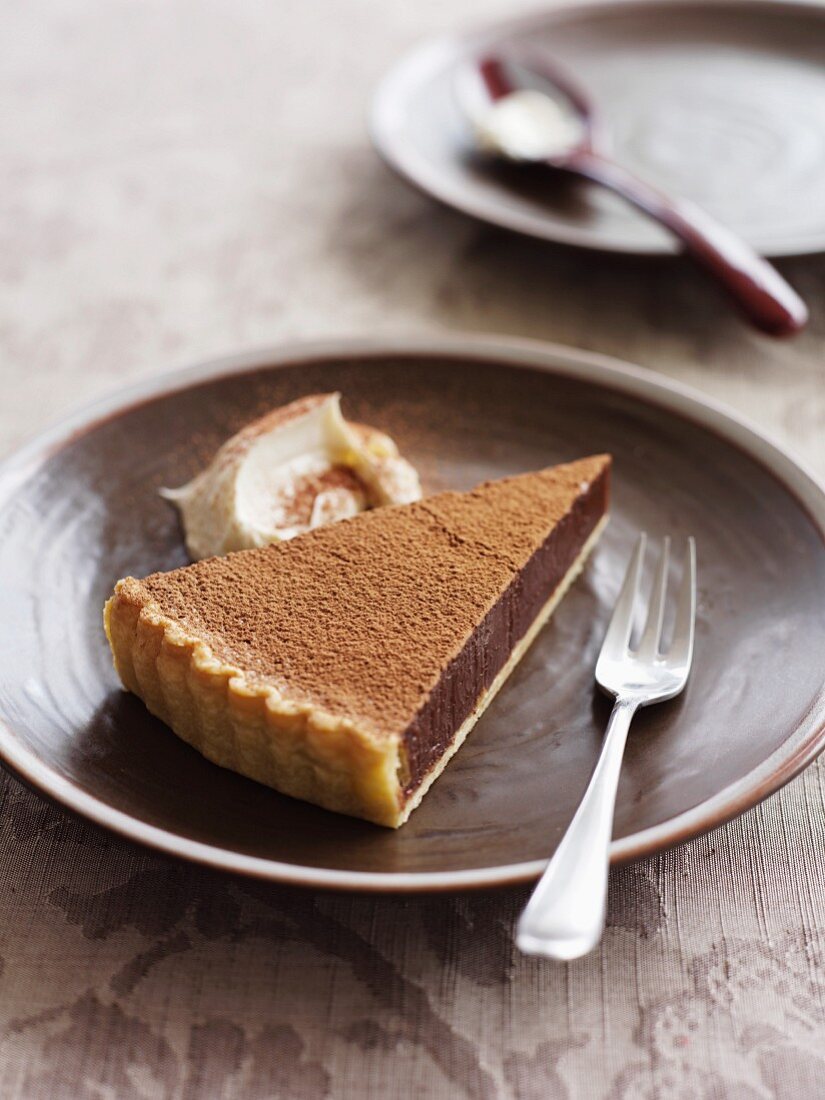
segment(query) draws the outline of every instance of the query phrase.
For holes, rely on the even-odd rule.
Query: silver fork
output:
[[[640,576],[645,553],[646,535],[640,534],[596,665],[596,680],[600,688],[615,699],[600,757],[576,814],[524,910],[517,927],[516,944],[522,952],[563,960],[578,958],[596,947],[604,930],[612,823],[621,762],[631,721],[637,708],[671,699],[684,689],[692,663],[696,598],[696,562],[694,538],[689,538],[678,598],[672,642],[666,654],[660,651],[667,589],[670,538],[664,540],[654,580],[646,624],[637,649],[630,648]]]

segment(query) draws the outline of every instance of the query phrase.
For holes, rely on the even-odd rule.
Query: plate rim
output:
[[[825,5],[819,0],[572,0],[559,7],[548,6],[544,6],[512,18],[486,21],[465,31],[437,34],[419,41],[396,59],[374,87],[367,114],[367,127],[372,145],[387,167],[418,192],[461,215],[533,239],[594,252],[641,257],[682,257],[678,244],[667,240],[638,244],[618,234],[597,240],[571,223],[543,227],[543,219],[515,210],[509,212],[494,201],[465,197],[458,188],[440,182],[438,173],[430,171],[426,162],[393,136],[392,114],[398,91],[408,86],[411,78],[417,83],[417,70],[429,70],[445,56],[452,56],[479,42],[522,32],[551,20],[561,22],[580,16],[651,10],[754,9],[787,17],[792,15],[825,18]],[[771,260],[819,254],[825,250],[825,227],[817,234],[800,234],[752,242],[761,255]]]
[[[41,464],[66,445],[136,407],[203,383],[258,369],[281,369],[306,362],[414,357],[470,360],[550,373],[590,383],[654,405],[714,433],[758,463],[798,501],[825,543],[825,484],[806,464],[750,421],[693,388],[606,354],[531,339],[468,334],[426,335],[291,342],[228,355],[156,375],[114,390],[68,414],[4,456],[0,464],[0,508]],[[16,737],[11,723],[0,714],[0,763],[35,791],[68,810],[131,841],[163,853],[224,871],[259,879],[309,887],[383,893],[423,893],[487,888],[529,882],[538,877],[547,861],[537,860],[453,871],[413,872],[367,872],[308,867],[252,856],[191,839],[146,823],[86,792],[45,764]],[[801,772],[825,747],[825,682],[819,696],[788,739],[746,776],[684,813],[611,843],[612,864],[639,859],[700,836],[755,806]]]

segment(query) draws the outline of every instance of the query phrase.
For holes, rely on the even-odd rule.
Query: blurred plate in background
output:
[[[479,49],[530,43],[567,66],[591,93],[612,137],[616,159],[671,192],[697,201],[767,257],[818,252],[825,244],[825,6],[767,0],[699,0],[672,3],[656,0],[569,5],[481,31],[425,43],[400,62],[380,84],[372,109],[372,134],[379,152],[401,175],[442,202],[485,221],[543,239],[592,248],[640,254],[674,253],[678,248],[666,232],[607,191],[542,169],[490,165],[474,154],[472,139],[454,96],[453,77],[457,63]]]

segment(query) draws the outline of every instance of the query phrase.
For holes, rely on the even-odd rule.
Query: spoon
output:
[[[671,197],[614,161],[604,150],[604,135],[589,96],[564,72],[542,56],[521,54],[517,64],[489,54],[458,71],[456,88],[463,108],[474,128],[479,147],[485,152],[521,163],[541,163],[579,175],[611,189],[674,233],[692,258],[720,283],[743,313],[763,332],[776,336],[790,335],[802,329],[809,318],[805,302],[773,267],[740,238],[689,200]]]

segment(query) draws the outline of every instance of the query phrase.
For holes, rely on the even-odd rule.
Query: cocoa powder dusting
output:
[[[317,496],[325,491],[343,489],[362,500],[366,499],[367,490],[353,470],[347,466],[335,465],[316,474],[306,475],[296,482],[292,489],[279,485],[270,504],[271,512],[269,520],[273,525],[286,527],[309,526]]]
[[[208,643],[221,660],[239,667],[250,676],[272,684],[287,697],[319,706],[336,716],[354,718],[380,735],[401,734],[427,699],[443,670],[461,651],[474,630],[585,489],[609,467],[609,456],[596,456],[563,466],[485,484],[469,493],[445,492],[415,504],[380,509],[316,530],[285,543],[206,560],[172,572],[124,582],[120,596],[140,604],[155,600],[162,613]]]

